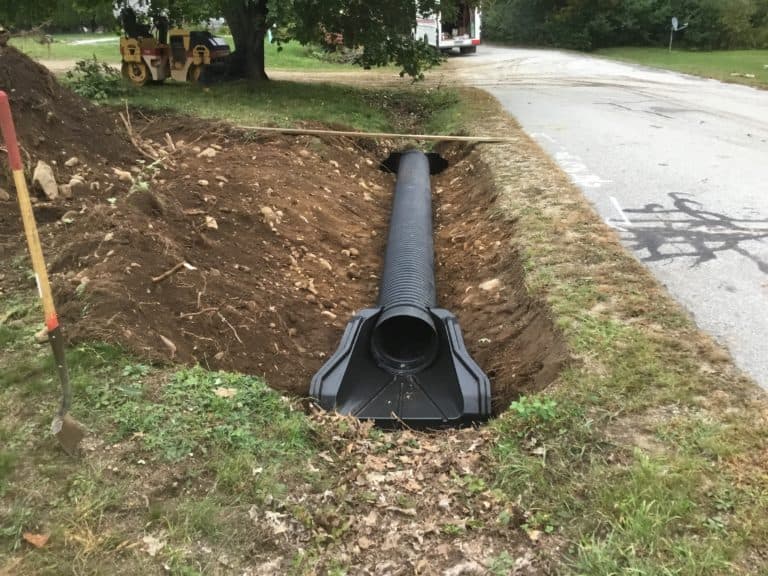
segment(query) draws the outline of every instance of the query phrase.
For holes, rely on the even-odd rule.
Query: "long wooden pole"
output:
[[[508,137],[486,136],[431,135],[421,134],[407,134],[375,132],[341,131],[320,129],[288,128],[239,125],[235,128],[256,132],[302,135],[326,135],[377,139],[381,138],[438,141],[449,141],[483,143],[505,143],[516,142],[517,139]]]

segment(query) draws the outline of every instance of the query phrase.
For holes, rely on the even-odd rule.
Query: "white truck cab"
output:
[[[422,39],[428,44],[442,51],[448,52],[458,47],[462,54],[474,53],[481,42],[481,14],[479,9],[471,7],[466,2],[459,2],[456,16],[449,21],[442,18],[441,13],[417,14],[417,20],[414,34],[416,39]]]

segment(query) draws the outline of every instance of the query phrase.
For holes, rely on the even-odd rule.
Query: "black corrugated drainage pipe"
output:
[[[340,347],[313,378],[310,392],[323,408],[374,420],[381,424],[403,422],[412,426],[458,425],[487,418],[491,408],[490,385],[487,377],[467,353],[457,319],[449,311],[438,308],[435,288],[430,173],[448,165],[440,157],[413,150],[392,156],[385,164],[397,169],[397,179],[379,297],[378,308],[364,309],[354,317],[345,330]]]

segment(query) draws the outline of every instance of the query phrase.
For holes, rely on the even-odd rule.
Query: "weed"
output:
[[[10,513],[4,513],[3,522],[0,526],[0,542],[6,549],[15,550],[20,546],[20,537],[32,520],[33,512],[31,508],[23,502],[13,502],[10,508]]]
[[[443,533],[450,536],[457,536],[465,532],[466,528],[462,525],[453,523],[446,523],[441,528]]]
[[[77,62],[74,69],[67,72],[65,76],[67,83],[72,90],[81,96],[99,102],[122,95],[125,91],[121,75],[109,64],[98,60],[94,55],[91,59],[81,60]]]
[[[506,576],[513,573],[515,566],[515,560],[508,552],[504,551],[497,556],[492,558],[488,569],[491,574],[495,576]]]
[[[545,398],[544,399],[521,396],[518,400],[511,403],[508,409],[519,416],[520,420],[536,422],[546,422],[550,421],[555,417],[557,402],[551,399]]]

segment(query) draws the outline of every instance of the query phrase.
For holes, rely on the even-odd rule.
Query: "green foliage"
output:
[[[484,25],[487,36],[491,39],[521,44],[548,45],[585,50],[624,45],[664,45],[669,39],[671,17],[676,16],[689,27],[677,34],[680,44],[695,48],[708,49],[768,46],[768,0],[530,0],[498,0],[490,5],[485,14]]]
[[[91,59],[78,61],[74,69],[66,73],[67,82],[73,91],[84,97],[97,102],[122,95],[126,91],[119,73],[108,64],[97,60],[95,56]]]
[[[22,1],[6,1],[0,2],[0,23],[22,31],[45,23],[45,31],[74,31],[83,26],[92,27],[93,23],[108,29],[113,27],[115,23],[111,0],[26,0]]]
[[[492,559],[489,568],[489,572],[494,576],[505,576],[514,573],[515,563],[516,565],[515,558],[504,550],[502,553]]]
[[[555,418],[556,412],[557,402],[548,398],[530,397],[522,396],[519,400],[512,402],[509,407],[510,412],[516,415],[519,420],[525,423],[529,426],[534,426],[551,421]]]

